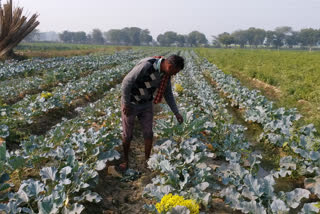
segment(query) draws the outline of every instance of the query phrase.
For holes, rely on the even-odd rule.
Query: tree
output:
[[[83,44],[88,42],[87,40],[87,36],[85,32],[81,31],[77,32],[73,32],[73,42],[76,43]]]
[[[249,45],[252,46],[254,44],[255,36],[255,28],[252,27],[248,29],[247,32],[247,40]]]
[[[212,43],[213,47],[220,48],[221,48],[221,43],[219,41],[217,36],[212,36]]]
[[[266,31],[266,37],[264,43],[265,45],[269,47],[272,46],[274,37],[274,31]]]
[[[112,29],[104,33],[104,35],[107,41],[112,44],[137,45],[143,44],[145,45],[149,45],[152,41],[153,39],[151,35],[150,36],[150,31],[147,29],[142,30],[142,29],[135,27],[127,27],[120,30],[118,29]]]
[[[63,33],[59,34],[59,36],[60,40],[64,42],[65,43],[73,43],[73,33],[68,31],[63,31]]]
[[[247,31],[243,30],[240,30],[236,31],[230,35],[234,38],[235,45],[236,44],[240,45],[241,49],[242,47],[243,49],[248,42],[247,33]]]
[[[151,41],[152,43],[152,39],[153,39],[151,35],[150,36],[150,31],[147,29],[145,29],[141,31],[140,34],[140,41],[142,44],[146,44],[146,45],[150,44]]]
[[[178,43],[178,34],[176,32],[170,31],[168,31],[163,34],[161,34],[157,37],[157,41],[159,42],[161,46],[170,46],[176,43]]]
[[[187,36],[186,35],[182,35],[175,33],[177,32],[169,31],[168,31],[163,34],[158,35],[157,40],[160,44],[162,46],[177,46],[182,47],[186,44],[187,38]]]
[[[177,42],[178,46],[182,47],[185,46],[186,41],[186,37],[187,36],[178,34],[177,37]]]
[[[128,36],[129,42],[132,46],[133,45],[139,46],[141,42],[140,39],[140,35],[141,29],[136,27],[131,27],[129,28],[124,28],[123,30]]]
[[[163,34],[159,34],[157,37],[157,41],[159,42],[160,46],[169,46],[168,42],[166,38]]]
[[[319,31],[311,28],[306,28],[308,29],[301,29],[299,36],[301,41],[304,46],[309,46],[309,51],[312,51],[312,46],[316,45],[320,40],[320,35]]]
[[[293,45],[298,45],[299,43],[299,33],[295,31],[293,31],[292,30],[291,35],[287,35],[285,38],[286,43],[287,43],[290,49],[291,47],[292,49]]]
[[[127,34],[124,30],[114,29],[112,29],[107,32],[104,33],[106,39],[109,43],[117,45],[128,45],[130,42],[129,36]]]
[[[204,34],[197,31],[192,31],[192,32],[188,34],[187,41],[190,45],[191,46],[195,46],[206,45],[208,44],[208,40],[207,40],[205,35]]]
[[[247,40],[250,46],[254,45],[255,46],[262,45],[266,37],[266,31],[262,29],[251,27],[246,32]]]
[[[92,36],[92,43],[95,44],[100,44],[98,45],[104,44],[104,40],[101,30],[97,29],[93,29]]]
[[[227,47],[231,44],[233,44],[235,40],[234,37],[229,34],[230,33],[225,32],[223,33],[218,35],[217,39],[220,43],[225,45]]]
[[[281,32],[278,32],[274,31],[272,44],[277,48],[279,48],[285,44],[285,34]]]
[[[121,42],[121,30],[116,29],[112,29],[104,33],[104,36],[106,40],[107,41],[112,44],[120,44]]]
[[[276,48],[279,48],[285,44],[285,40],[286,36],[282,31],[267,31],[265,34],[265,44],[268,46],[272,46]]]
[[[8,2],[2,6],[0,3],[0,58],[14,56],[13,49],[15,47],[30,33],[40,24],[37,20],[38,15],[36,14],[32,15],[29,19],[25,16],[22,15],[24,9],[19,7],[13,9],[13,5],[12,0],[8,0]]]
[[[257,48],[259,46],[257,45],[262,45],[265,39],[266,35],[266,34],[265,30],[261,29],[255,29],[254,31],[253,46],[254,44]]]

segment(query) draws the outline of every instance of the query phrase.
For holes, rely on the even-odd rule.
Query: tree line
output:
[[[225,32],[213,37],[213,46],[219,47],[221,46],[228,47],[231,45],[237,45],[243,48],[247,46],[252,47],[256,47],[260,46],[272,48],[278,48],[283,47],[292,48],[296,46],[299,47],[309,47],[311,51],[313,46],[319,45],[320,41],[320,29],[314,29],[310,28],[302,29],[299,31],[294,31],[291,27],[287,26],[278,27],[273,30],[269,30],[267,31],[263,29],[257,28],[252,27],[246,30],[238,30],[231,33],[232,34]]]
[[[179,34],[173,31],[168,31],[157,36],[156,40],[150,35],[150,31],[147,29],[141,29],[137,27],[128,27],[121,29],[112,29],[106,32],[103,32],[99,29],[94,29],[90,34],[83,31],[76,32],[68,31],[64,31],[58,35],[60,39],[63,43],[86,44],[96,44],[127,45],[133,45],[138,46],[142,45],[149,46],[151,45],[189,47],[210,46],[205,34],[198,31],[193,31],[185,35]],[[310,47],[310,51],[313,46],[319,45],[320,41],[320,29],[305,28],[295,32],[290,26],[284,26],[282,27],[278,27],[273,30],[266,30],[252,27],[246,30],[238,30],[231,33],[225,32],[213,37],[211,46],[216,47],[222,47],[239,46],[240,48],[251,47],[261,47],[276,48],[285,47],[289,48],[296,47]],[[36,30],[24,40],[29,42],[37,40],[39,32]]]
[[[208,45],[208,41],[206,37],[203,33],[196,31],[191,32],[187,35],[180,35],[175,32],[171,31],[166,32],[163,34],[158,35],[157,40],[154,40],[150,33],[149,29],[141,29],[137,27],[128,27],[121,29],[112,29],[106,32],[103,32],[99,29],[93,29],[92,33],[87,33],[83,31],[76,32],[68,31],[64,31],[59,34],[59,38],[63,43],[82,44],[96,44],[100,45],[104,44],[119,45],[133,45],[138,46],[143,45],[148,46],[152,45],[154,46],[158,45],[163,46],[178,46],[183,47],[187,46],[191,47],[202,46]],[[39,40],[39,31],[35,30],[24,40],[27,42],[31,42]]]
[[[62,42],[69,43],[82,43],[101,44],[124,45],[132,45],[137,46],[144,45],[148,46],[149,45],[172,46],[178,46],[182,47],[187,46],[200,46],[207,45],[208,41],[203,33],[196,31],[191,32],[187,35],[180,35],[175,32],[171,31],[166,32],[163,34],[158,35],[156,42],[151,35],[149,29],[141,29],[137,27],[127,27],[122,29],[112,29],[106,32],[102,32],[102,31],[98,29],[94,29],[91,34],[86,35],[85,32],[73,32],[65,31],[59,35]]]

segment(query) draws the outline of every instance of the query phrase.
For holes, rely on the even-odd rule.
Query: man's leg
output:
[[[144,139],[145,147],[145,161],[147,162],[150,157],[151,152],[152,148],[153,140],[152,138],[150,139]]]
[[[123,158],[124,161],[121,165],[120,163],[120,168],[124,170],[128,168],[129,166],[129,155],[130,147],[134,125],[134,120],[136,116],[134,109],[131,109],[130,115],[128,116],[126,116],[121,110],[122,114],[122,134],[123,152],[124,157]]]
[[[152,148],[153,140],[153,131],[152,127],[153,123],[153,108],[151,104],[150,107],[147,108],[142,111],[138,114],[138,117],[140,121],[142,128],[145,146],[145,160],[147,163],[147,161],[150,157],[151,152]]]
[[[123,145],[123,152],[124,156],[123,158],[124,162],[120,164],[121,169],[125,170],[126,169],[129,167],[129,157],[130,143],[132,142],[124,140],[122,141]]]

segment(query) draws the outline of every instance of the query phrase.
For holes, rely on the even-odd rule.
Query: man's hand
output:
[[[183,117],[178,113],[175,115],[177,120],[179,123],[180,124],[182,124],[184,121]]]
[[[127,116],[131,116],[130,115],[131,111],[130,113],[131,110],[129,106],[127,106],[123,105],[122,108],[123,113]]]

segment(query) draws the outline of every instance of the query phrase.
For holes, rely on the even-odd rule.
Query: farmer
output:
[[[163,96],[179,123],[183,123],[183,118],[179,113],[172,91],[170,78],[184,68],[184,59],[177,55],[172,55],[165,59],[161,56],[156,56],[143,59],[126,75],[122,82],[122,96],[121,100],[122,124],[123,132],[122,136],[124,156],[124,162],[120,165],[120,169],[123,170],[127,169],[129,165],[129,153],[133,130],[135,117],[137,116],[141,124],[145,146],[145,162],[149,159],[152,147],[153,139],[153,132],[152,128],[153,122],[153,105],[161,102]],[[156,96],[152,97],[155,92]]]

